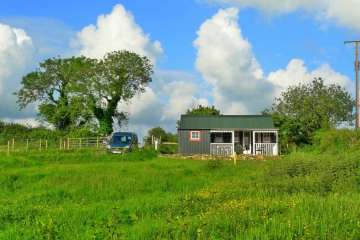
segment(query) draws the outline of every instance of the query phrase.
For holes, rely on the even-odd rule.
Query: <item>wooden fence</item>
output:
[[[6,154],[10,154],[16,152],[28,152],[39,151],[37,152],[52,150],[56,150],[65,151],[69,150],[92,149],[105,149],[107,142],[107,138],[101,137],[91,137],[87,138],[71,138],[49,139],[18,139],[14,138],[0,144],[0,155]]]

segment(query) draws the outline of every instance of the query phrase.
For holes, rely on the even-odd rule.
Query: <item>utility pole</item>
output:
[[[360,125],[359,112],[359,104],[360,106],[359,97],[359,67],[360,69],[359,62],[359,50],[360,40],[356,40],[354,41],[346,41],[343,43],[348,44],[354,44],[355,46],[355,72],[356,90],[356,101],[355,105],[356,109],[355,113],[356,115],[356,119],[355,128],[358,129],[359,129]]]

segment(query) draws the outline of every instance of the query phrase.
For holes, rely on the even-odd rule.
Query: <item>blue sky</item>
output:
[[[79,42],[78,34],[87,26],[94,25],[99,31],[98,18],[102,14],[111,15],[120,14],[116,20],[122,23],[121,11],[115,14],[114,7],[118,5],[123,6],[125,12],[134,16],[134,24],[142,30],[143,34],[149,41],[141,53],[147,53],[149,47],[156,51],[154,42],[159,41],[162,51],[156,55],[156,70],[153,83],[147,96],[153,101],[153,107],[160,103],[164,109],[182,100],[176,97],[186,93],[172,92],[168,86],[183,85],[191,86],[187,90],[189,101],[183,104],[175,104],[178,110],[171,113],[157,112],[160,118],[149,122],[172,126],[175,120],[175,116],[188,107],[198,103],[214,104],[226,113],[255,113],[266,107],[266,103],[278,93],[289,85],[289,76],[294,77],[294,83],[305,82],[310,78],[322,74],[330,78],[329,82],[337,82],[351,91],[353,72],[353,47],[343,45],[344,40],[358,38],[360,29],[358,17],[339,1],[322,0],[311,5],[297,1],[284,0],[268,2],[260,0],[254,2],[245,0],[189,0],[173,1],[157,0],[149,1],[139,0],[45,1],[1,0],[0,5],[0,23],[8,26],[12,29],[21,28],[32,41],[30,61],[21,68],[24,73],[34,68],[39,61],[47,57],[76,55],[85,51],[87,46],[80,40],[81,46],[74,47],[74,42]],[[0,81],[5,89],[16,89],[19,85],[0,75]],[[29,109],[28,115],[14,113],[0,116],[5,119],[30,118],[34,116]],[[144,116],[134,110],[135,106],[121,106],[137,115],[134,119],[149,119],[155,116]],[[253,83],[269,85],[268,88],[243,89]],[[202,51],[224,53],[223,58],[208,56]],[[124,32],[111,41],[121,41],[131,33]],[[140,97],[134,103],[138,108],[145,100]],[[145,128],[149,125],[145,121],[133,120]],[[224,106],[225,99],[234,103],[232,107]],[[85,37],[96,38],[101,33],[93,33]],[[262,102],[257,101],[258,96],[267,95]],[[233,93],[231,89],[240,87],[238,93]],[[197,38],[201,42],[197,45],[193,43]],[[233,61],[234,64],[225,65],[226,61]],[[239,12],[228,10],[235,7]],[[204,31],[198,33],[202,26]],[[14,99],[8,96],[9,102]],[[248,94],[253,93],[254,99]]]
[[[95,23],[98,15],[110,12],[115,4],[121,3],[135,16],[138,24],[142,26],[145,32],[150,34],[153,39],[160,39],[166,52],[161,62],[161,67],[189,70],[193,70],[195,52],[192,43],[196,36],[196,32],[203,21],[212,16],[220,6],[216,4],[211,4],[198,0],[165,1],[161,0],[146,1],[142,0],[127,0],[123,1],[113,0],[97,1],[99,0],[56,1],[37,0],[33,1],[13,0],[1,0],[0,5],[0,16],[3,22],[31,29],[37,26],[29,26],[25,23],[17,24],[17,20],[25,18],[41,19],[51,21],[57,21],[69,30],[76,31],[91,23]],[[354,72],[351,65],[353,52],[351,47],[346,47],[342,44],[344,40],[355,38],[360,35],[346,28],[342,28],[330,23],[319,23],[305,13],[301,11],[281,16],[270,17],[254,9],[246,9],[241,12],[240,19],[240,24],[246,37],[252,42],[255,54],[264,68],[268,72],[286,65],[289,60],[294,57],[302,58],[313,68],[323,62],[328,62],[336,69],[349,75]]]

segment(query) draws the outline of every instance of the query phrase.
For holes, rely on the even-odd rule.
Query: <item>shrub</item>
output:
[[[281,188],[288,189],[288,192],[294,193],[299,191],[314,192],[324,195],[333,192],[344,192],[359,191],[360,187],[360,153],[359,149],[360,139],[360,132],[348,130],[333,130],[316,133],[315,145],[308,149],[293,153],[279,161],[271,163],[268,173],[268,177],[277,179],[278,183],[277,188]]]
[[[159,152],[162,154],[174,154],[178,153],[178,145],[172,145],[162,144],[159,149]]]
[[[323,131],[317,132],[314,138],[314,149],[315,149],[323,153],[325,152],[332,153],[340,153],[345,152],[351,150],[357,150],[360,145],[360,131],[348,130],[335,130]]]

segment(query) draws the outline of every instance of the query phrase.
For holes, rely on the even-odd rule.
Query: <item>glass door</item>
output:
[[[243,134],[243,140],[244,154],[251,154],[251,144],[252,146],[251,141],[252,143],[251,138],[251,132],[249,131],[244,131]]]

